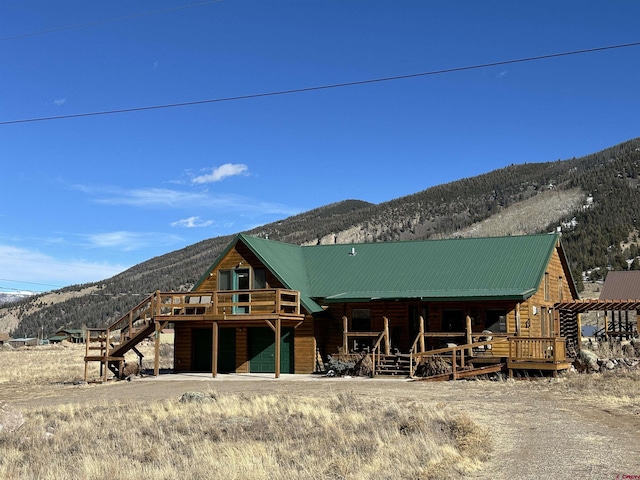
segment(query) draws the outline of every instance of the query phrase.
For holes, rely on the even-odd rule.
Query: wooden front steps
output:
[[[377,357],[375,368],[374,376],[401,376],[408,377],[410,374],[410,362],[408,354],[386,355],[382,354]]]

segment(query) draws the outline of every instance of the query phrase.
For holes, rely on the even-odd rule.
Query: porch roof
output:
[[[480,299],[523,300],[534,294],[540,285],[551,256],[559,242],[559,235],[540,235],[422,241],[298,246],[240,234],[233,243],[241,241],[250,248],[287,288],[300,291],[302,305],[311,313],[322,311],[321,304],[350,301],[370,301],[378,299],[418,299],[434,301],[469,300]]]

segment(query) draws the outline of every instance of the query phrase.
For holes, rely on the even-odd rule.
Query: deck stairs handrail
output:
[[[375,376],[376,372],[376,365],[380,366],[381,352],[381,348],[382,340],[385,339],[385,331],[383,330],[379,335],[376,341],[373,346],[371,353],[372,365],[372,376]]]

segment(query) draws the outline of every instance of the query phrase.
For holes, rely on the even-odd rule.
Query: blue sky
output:
[[[378,203],[515,163],[552,161],[591,153],[640,135],[640,46],[586,54],[327,90],[126,113],[0,125],[0,291],[41,290],[107,278],[138,263],[211,237],[238,232],[336,201],[353,198]],[[0,122],[191,102],[411,74],[640,41],[640,3],[629,1],[596,2],[582,1],[378,1],[320,0],[260,1],[226,0],[202,3],[186,0],[112,0],[108,2],[1,0],[0,5]]]

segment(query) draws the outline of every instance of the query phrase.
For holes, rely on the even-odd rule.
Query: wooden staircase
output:
[[[88,328],[86,333],[85,378],[88,382],[88,363],[93,362],[100,362],[100,376],[103,382],[107,380],[107,371],[111,371],[117,378],[121,378],[125,362],[125,354],[130,351],[134,351],[138,356],[141,364],[143,356],[135,347],[156,331],[156,322],[152,314],[153,294],[132,309],[107,328]],[[120,336],[117,340],[113,335],[118,331]]]

